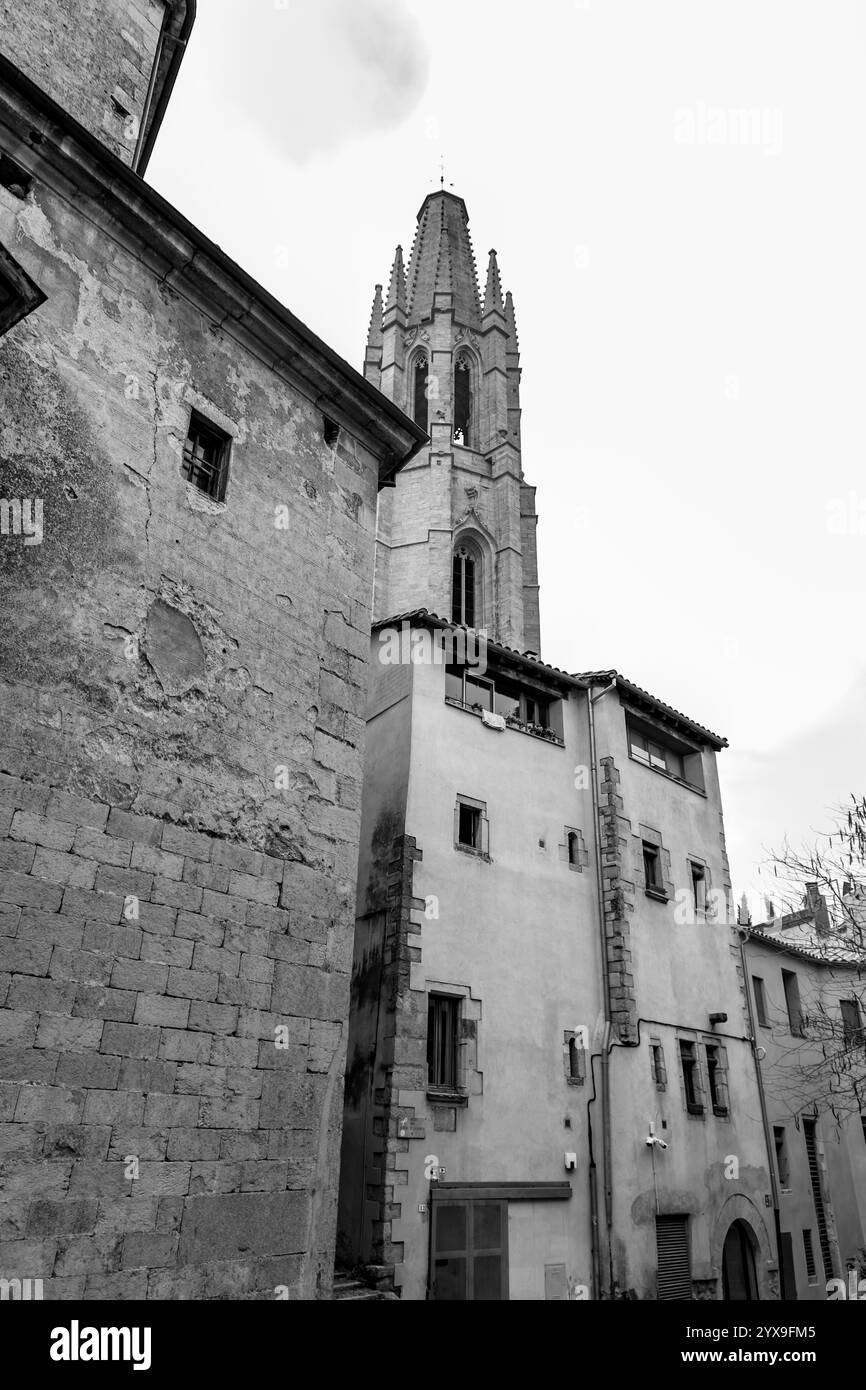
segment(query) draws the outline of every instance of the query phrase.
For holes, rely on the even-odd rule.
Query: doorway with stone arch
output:
[[[760,1301],[755,1257],[756,1239],[751,1228],[745,1220],[737,1219],[730,1225],[724,1242],[722,1260],[723,1297],[724,1301]]]

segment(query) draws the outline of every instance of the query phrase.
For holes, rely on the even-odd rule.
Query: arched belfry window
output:
[[[482,613],[481,593],[482,573],[481,557],[475,546],[470,543],[464,543],[455,548],[453,560],[452,599],[452,621],[473,628],[481,621]]]
[[[474,447],[472,437],[473,376],[471,359],[468,353],[460,352],[456,358],[454,374],[454,442],[467,447]]]
[[[422,353],[415,358],[413,377],[413,419],[424,431],[429,433],[429,416],[428,383],[429,364],[426,356]]]

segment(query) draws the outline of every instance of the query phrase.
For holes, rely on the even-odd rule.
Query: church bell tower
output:
[[[490,251],[482,306],[465,202],[443,188],[427,197],[418,214],[415,239],[407,269],[398,245],[384,302],[381,285],[376,287],[364,368],[365,376],[430,434],[430,443],[397,477],[396,486],[380,493],[377,534],[374,607],[376,622],[419,607],[487,633],[489,638],[522,651],[540,652],[539,595],[536,549],[535,489],[525,482],[521,465],[519,348],[511,293],[503,297],[496,252]]]

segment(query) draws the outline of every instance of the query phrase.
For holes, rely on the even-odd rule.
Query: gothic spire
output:
[[[392,268],[386,305],[386,310],[396,308],[406,310],[406,279],[403,261],[402,246],[398,245],[396,251]]]
[[[500,275],[497,260],[497,254],[495,249],[491,249],[489,253],[489,259],[486,288],[484,302],[484,315],[494,311],[503,312],[503,306]]]
[[[508,345],[509,351],[517,353],[519,350],[519,345],[513,299],[511,291],[506,293],[505,308],[506,325],[508,330]]]
[[[448,288],[452,292],[454,317],[457,322],[469,327],[480,328],[481,311],[475,262],[468,225],[468,215],[464,201],[444,188],[426,197],[419,212],[417,229],[408,270],[408,297],[409,323],[417,324],[432,317],[435,292]],[[450,284],[446,286],[445,276],[450,264]]]
[[[374,298],[369,326],[367,346],[371,349],[378,349],[382,347],[383,339],[383,315],[382,284],[376,284]]]

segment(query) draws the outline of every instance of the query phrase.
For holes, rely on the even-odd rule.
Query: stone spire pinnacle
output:
[[[416,325],[432,317],[435,293],[447,288],[453,295],[453,309],[455,322],[477,329],[481,327],[481,311],[475,262],[468,225],[468,212],[462,199],[444,188],[426,197],[418,215],[418,223],[408,271],[408,306],[409,324]],[[444,284],[444,273],[450,264],[450,284]]]
[[[506,324],[508,332],[508,352],[519,353],[519,343],[516,324],[516,320],[513,299],[511,291],[507,291],[505,302],[505,312]]]
[[[378,349],[382,347],[383,339],[383,305],[382,292],[383,288],[381,284],[376,284],[374,298],[369,326],[367,346],[371,349]]]
[[[404,267],[402,246],[398,245],[396,251],[392,268],[386,305],[386,310],[396,308],[406,310],[406,277]]]
[[[503,305],[500,276],[497,260],[497,254],[495,249],[490,249],[486,288],[484,302],[484,315],[494,311],[503,312]]]

